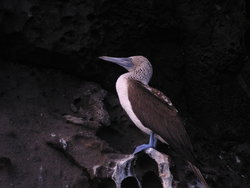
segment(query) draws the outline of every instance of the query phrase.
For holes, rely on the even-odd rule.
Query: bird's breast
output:
[[[150,134],[152,131],[144,126],[135,114],[133,110],[131,102],[129,101],[128,92],[128,78],[126,78],[126,75],[121,75],[118,79],[116,83],[116,88],[119,99],[121,105],[128,115],[133,122],[139,129],[147,134]]]

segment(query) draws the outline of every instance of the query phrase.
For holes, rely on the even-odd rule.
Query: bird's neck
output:
[[[148,85],[148,84],[150,80],[152,75],[152,71],[147,71],[140,69],[135,69],[134,71],[128,72],[122,75],[123,77],[127,79],[131,79],[136,80],[146,85]]]

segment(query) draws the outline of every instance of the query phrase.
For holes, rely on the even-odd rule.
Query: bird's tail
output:
[[[190,162],[188,160],[188,163],[190,167],[199,180],[201,184],[202,183],[204,187],[205,188],[209,188],[209,187],[201,173],[199,169],[194,165]]]

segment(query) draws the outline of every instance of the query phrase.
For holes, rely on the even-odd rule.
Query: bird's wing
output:
[[[171,101],[168,97],[164,95],[165,94],[160,91],[147,85],[143,85],[143,87],[145,87],[147,89],[158,98],[163,102],[166,103],[166,104],[170,110],[177,112],[179,111],[174,107],[174,106]],[[138,84],[141,84],[142,85],[139,81]]]
[[[177,111],[168,98],[161,92],[153,88],[149,88],[149,86],[146,86],[139,82],[134,80],[128,80],[128,97],[135,115],[139,118],[142,124],[157,134],[165,140],[175,152],[181,155],[185,155],[183,157],[192,162],[194,158],[193,157],[193,151],[191,143],[183,124],[183,123],[179,116]]]

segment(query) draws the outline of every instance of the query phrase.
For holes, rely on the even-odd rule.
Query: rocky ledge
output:
[[[159,144],[157,151],[152,149],[135,156],[131,154],[136,146],[147,141],[147,137],[140,132],[131,122],[121,108],[116,96],[105,90],[95,83],[86,82],[74,76],[51,69],[38,69],[16,64],[2,62],[3,64],[0,74],[0,83],[1,87],[0,98],[1,111],[0,116],[0,187],[50,187],[57,188],[66,187],[83,188],[110,187],[156,187],[166,187],[171,186],[184,187],[188,185],[197,186],[195,178],[185,165],[182,166],[182,179],[178,178],[179,174],[176,170],[176,158]],[[203,164],[202,172],[211,187],[247,187],[248,175],[248,160],[242,157],[250,154],[248,145],[243,143],[233,147],[230,152],[224,150],[219,153],[214,152],[219,149],[204,140],[194,144],[197,156]]]

